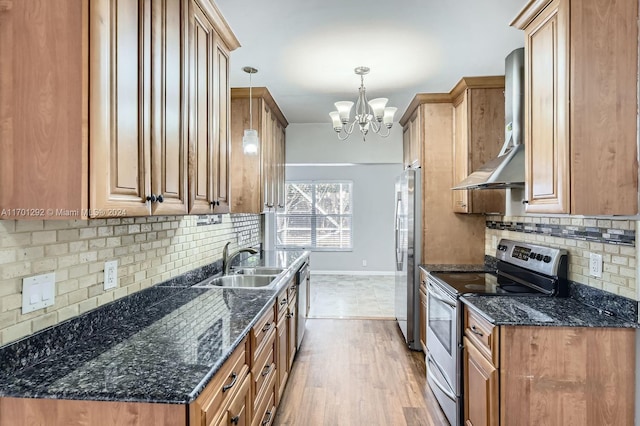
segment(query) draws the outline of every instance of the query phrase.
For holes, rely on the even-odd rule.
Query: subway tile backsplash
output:
[[[487,216],[485,236],[485,255],[495,256],[496,245],[500,238],[506,238],[566,249],[569,254],[569,280],[603,290],[635,300],[639,300],[637,292],[636,273],[636,249],[635,242],[636,222],[631,220],[597,219],[574,217],[523,217]],[[603,273],[601,279],[589,275],[589,253],[601,254],[603,258]]]
[[[6,344],[163,281],[210,263],[221,258],[224,245],[230,240],[233,248],[261,243],[261,219],[259,215],[245,214],[221,215],[222,223],[198,226],[199,216],[173,216],[61,221],[28,221],[0,220],[0,345]],[[24,315],[21,312],[23,278],[47,272],[56,272],[56,298],[53,306]],[[118,260],[118,288],[103,291],[104,261]]]

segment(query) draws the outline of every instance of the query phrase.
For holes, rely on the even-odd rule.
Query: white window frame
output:
[[[311,218],[311,246],[285,245],[279,244],[276,237],[276,248],[283,250],[304,250],[328,252],[349,252],[353,251],[353,233],[354,223],[353,219],[354,215],[353,196],[353,181],[347,180],[297,180],[293,181],[287,181],[285,185],[292,185],[299,184],[312,185],[312,211],[309,215]],[[315,214],[316,192],[317,185],[322,184],[341,184],[349,186],[349,193],[351,209],[351,213],[347,214]],[[335,216],[341,218],[348,217],[350,220],[350,246],[342,248],[338,247],[317,247],[317,231],[316,227],[317,223],[316,218],[321,217],[333,217]],[[275,215],[278,217],[287,216],[297,216],[294,214],[288,214],[283,212],[279,212]],[[276,217],[276,234],[278,234],[277,226],[278,222]],[[289,192],[285,188],[285,193]]]

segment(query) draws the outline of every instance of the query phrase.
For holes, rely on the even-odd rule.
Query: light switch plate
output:
[[[589,271],[590,275],[594,277],[601,278],[602,276],[602,255],[594,253],[590,253],[589,267]]]
[[[23,279],[22,294],[22,313],[23,315],[45,307],[52,306],[55,302],[55,273],[44,274]]]
[[[118,264],[117,260],[105,262],[104,275],[104,290],[112,289],[118,286],[118,279],[117,268]]]

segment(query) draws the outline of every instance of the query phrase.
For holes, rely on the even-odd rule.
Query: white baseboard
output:
[[[315,270],[311,270],[311,275],[348,275],[365,276],[369,276],[373,275],[378,276],[394,276],[396,271],[337,271]]]

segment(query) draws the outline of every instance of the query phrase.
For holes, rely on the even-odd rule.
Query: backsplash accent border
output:
[[[571,222],[571,219],[549,218],[545,218],[540,223],[512,221],[487,220],[486,225],[487,229],[504,230],[518,232],[539,234],[570,239],[635,247],[635,238],[636,234],[635,229],[620,229],[615,227],[616,221],[608,220],[586,219],[580,221],[585,223],[583,226],[565,222],[567,221]]]

